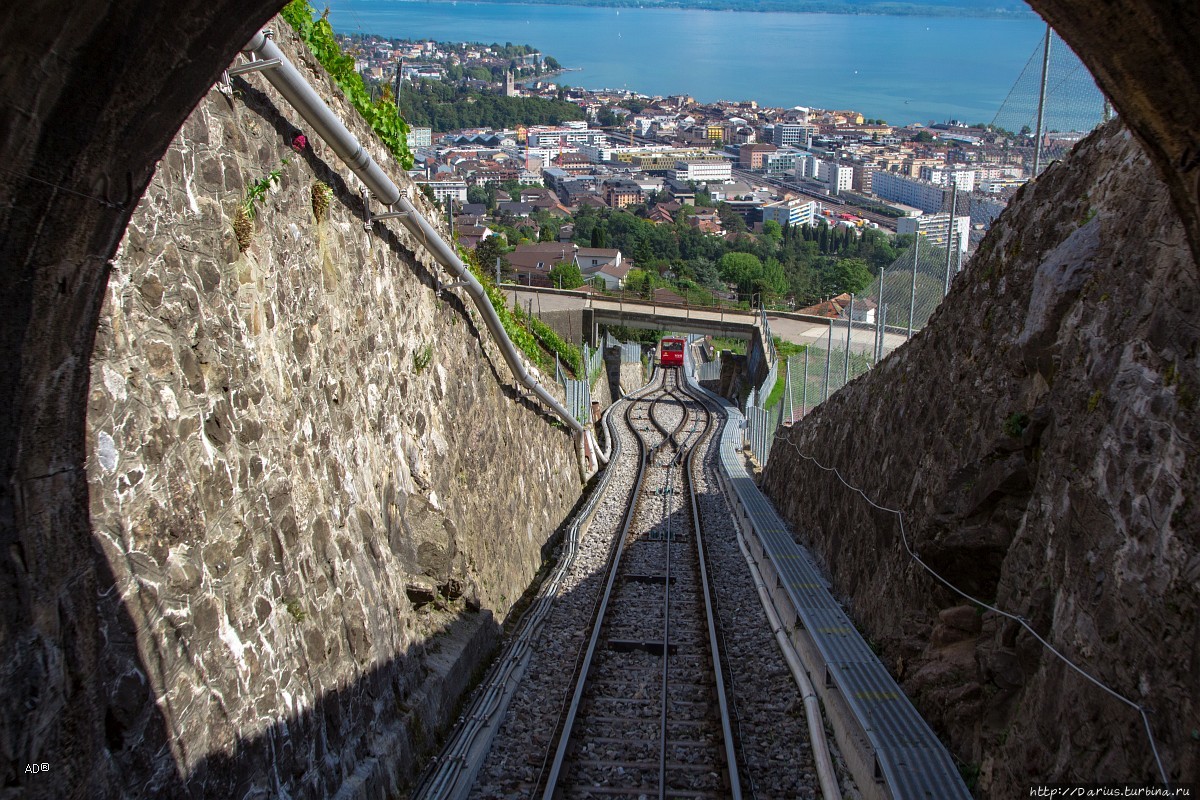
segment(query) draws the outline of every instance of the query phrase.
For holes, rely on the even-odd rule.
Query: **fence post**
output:
[[[852,329],[854,306],[854,294],[851,292],[850,299],[847,336],[846,343],[846,353],[844,363],[844,376],[843,387],[849,380],[850,350],[852,339]]]
[[[908,320],[907,333],[906,340],[910,340],[912,335],[913,325],[913,319],[915,315],[915,298],[916,278],[917,274],[920,234],[919,229],[914,235],[914,256],[911,286],[910,305],[910,312]]]
[[[952,242],[955,238],[955,231],[954,218],[957,195],[957,181],[952,179],[952,190],[946,242],[947,247],[944,292],[944,297],[948,294],[951,281],[951,277],[952,255],[953,251],[959,249],[955,241],[952,251]]]
[[[1036,128],[1034,132],[1035,144],[1031,176],[1036,178],[1040,172],[1041,164],[1044,112],[1047,91],[1052,29],[1047,23],[1044,45],[1043,62],[1037,111]]]
[[[802,389],[802,402],[801,419],[807,416],[807,389],[809,369],[809,348],[805,347],[805,354],[803,378]]]
[[[792,391],[790,373],[790,358],[785,361],[785,389],[783,399],[781,401],[780,420],[782,425],[784,401],[787,403],[787,408],[788,424],[790,425],[792,421]]]
[[[888,307],[885,303],[881,309],[882,313],[882,317],[885,334],[886,332],[886,319]],[[879,357],[877,361],[881,360],[884,356],[885,339],[881,336],[880,343]]]
[[[874,350],[874,359],[877,364],[881,357],[885,331],[883,326],[884,288],[884,275],[885,269],[881,267],[879,278],[879,288],[877,301],[876,318],[876,340]]]
[[[833,329],[832,320],[830,320],[826,354],[826,361],[824,377],[824,385],[822,402],[828,399],[829,393],[830,369],[830,364],[832,352],[832,347]]]

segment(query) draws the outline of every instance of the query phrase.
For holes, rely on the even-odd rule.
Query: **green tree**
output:
[[[768,220],[763,223],[763,234],[777,244],[783,239],[783,233],[781,225],[776,220]]]
[[[471,204],[481,204],[490,207],[493,195],[489,193],[488,188],[489,187],[478,185],[468,187],[467,192],[467,202]]]
[[[757,289],[757,282],[762,278],[763,266],[758,256],[748,253],[730,252],[725,254],[720,258],[719,267],[721,278],[727,282],[736,284],[741,292],[751,292]]]
[[[859,293],[871,283],[871,273],[864,260],[856,258],[841,258],[834,261],[822,272],[822,287],[826,295],[836,295],[844,292]]]
[[[717,206],[717,213],[722,225],[726,231],[738,233],[744,233],[748,231],[744,218],[738,213],[727,203],[722,201]]]
[[[512,269],[507,257],[507,250],[499,236],[490,236],[480,241],[475,249],[475,253],[482,270],[489,275],[494,276],[496,260],[500,259],[501,274],[502,278],[506,278],[512,274]]]
[[[561,289],[573,289],[583,285],[584,281],[579,267],[571,262],[559,262],[552,266],[549,275],[552,285]]]
[[[768,258],[763,266],[762,276],[758,283],[758,290],[765,294],[779,296],[788,292],[790,285],[781,262],[774,258]]]

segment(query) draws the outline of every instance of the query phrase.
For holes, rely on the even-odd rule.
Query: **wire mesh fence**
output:
[[[947,292],[953,277],[961,267],[961,255],[955,247],[947,248],[931,243],[922,235],[917,235],[913,245],[901,253],[892,264],[883,270],[862,298],[863,313],[853,315],[856,319],[847,321],[842,326],[873,330],[870,347],[863,348],[864,333],[854,333],[851,351],[867,349],[871,354],[871,363],[877,362],[925,326]],[[833,330],[833,342],[839,341],[839,331]],[[847,336],[843,330],[840,339],[845,342]],[[838,328],[838,320],[832,328]]]
[[[1019,143],[1012,154],[1016,163],[1022,165],[1031,175],[1034,171],[1034,153],[1039,130],[1039,105],[1041,109],[1041,147],[1037,172],[1064,155],[1080,138],[1099,124],[1108,115],[1105,98],[1086,68],[1066,43],[1048,32],[1046,37],[1036,46],[1025,67],[992,121],[992,125],[1017,135]],[[1043,104],[1042,99],[1043,85],[1045,92]]]
[[[575,419],[584,425],[589,422],[591,411],[591,396],[590,381],[584,380],[565,379],[562,381],[565,392],[565,404],[567,409]]]

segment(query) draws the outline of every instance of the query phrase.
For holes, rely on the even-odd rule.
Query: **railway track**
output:
[[[690,474],[695,447],[711,433],[711,413],[680,385],[677,370],[666,370],[662,387],[626,409],[626,422],[638,437],[640,466],[628,514],[616,544],[587,648],[576,675],[574,694],[559,724],[555,754],[541,788],[544,799],[585,797],[678,797],[697,798],[740,797],[741,793],[704,554]]]
[[[716,479],[719,437],[704,432],[721,428],[725,415],[706,408],[677,385],[675,370],[659,370],[650,385],[614,406],[607,422],[615,453],[598,492],[567,532],[562,560],[492,671],[504,679],[486,678],[443,753],[432,762],[413,797],[422,800],[530,800],[547,797],[721,797],[814,798],[818,790],[802,700],[766,620],[739,546],[731,508]],[[594,641],[602,660],[589,668],[570,734],[563,747],[564,719],[576,696],[603,597],[611,582],[614,592],[607,604],[616,614]],[[707,580],[695,576],[698,541],[711,564]],[[610,572],[618,547],[624,548],[625,578]],[[723,723],[717,686],[726,686],[729,723]],[[634,500],[647,525],[626,526]],[[714,659],[709,613],[725,660]],[[703,588],[710,589],[712,612],[701,611]],[[696,502],[687,499],[683,475],[695,484]],[[663,748],[663,697],[667,697],[667,748]],[[652,612],[670,590],[669,612]],[[691,526],[700,517],[705,535],[697,541]],[[549,777],[560,748],[564,754],[555,779]],[[662,561],[663,551],[671,553],[670,573]],[[607,699],[597,692],[605,686],[616,691]],[[722,666],[723,680],[707,673]],[[664,625],[672,638],[661,646]],[[667,683],[663,693],[663,651]]]

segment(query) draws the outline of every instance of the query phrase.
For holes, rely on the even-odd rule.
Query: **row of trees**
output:
[[[576,105],[565,101],[520,97],[509,97],[479,92],[437,81],[421,80],[401,87],[399,106],[403,118],[412,126],[429,127],[438,132],[481,127],[498,129],[515,127],[521,125],[558,125],[565,121],[584,119],[584,112]]]
[[[774,222],[765,223],[763,234],[735,233],[722,238],[705,234],[688,224],[686,206],[673,225],[654,223],[638,215],[638,207],[632,210],[582,208],[575,217],[574,241],[584,247],[600,241],[601,246],[618,248],[651,276],[683,290],[702,287],[719,293],[732,283],[743,294],[762,293],[778,300],[791,295],[800,306],[843,292],[861,292],[879,271],[888,266],[908,244],[905,236],[894,242],[876,229],[857,231],[823,224],[783,228]],[[744,220],[721,202],[716,208],[723,221],[736,219],[745,230]]]
[[[655,288],[666,287],[699,300],[725,294],[731,286],[743,297],[761,293],[768,303],[781,304],[790,298],[799,308],[844,292],[861,293],[872,288],[879,274],[911,246],[911,236],[889,237],[875,229],[856,230],[824,224],[784,227],[773,221],[764,224],[762,233],[737,232],[721,237],[704,234],[687,221],[698,210],[687,205],[680,211],[674,224],[657,224],[645,218],[645,206],[635,206],[627,210],[584,207],[575,214],[573,241],[582,247],[616,248],[637,264],[625,279],[627,290],[649,294]],[[491,226],[505,235],[481,241],[478,252],[481,263],[491,265],[500,257],[504,274],[509,274],[505,252],[520,241],[553,241],[564,221],[538,211],[539,234],[521,224],[521,220],[500,218]],[[943,271],[944,251],[923,248],[919,282],[936,279]],[[554,265],[550,279],[563,288],[582,286],[583,278],[573,264]],[[898,293],[911,283],[911,272],[908,277],[887,275],[884,282],[889,292]],[[736,219],[744,232],[745,222],[723,202],[714,207],[722,219]],[[489,190],[479,189],[475,201],[493,200]]]

